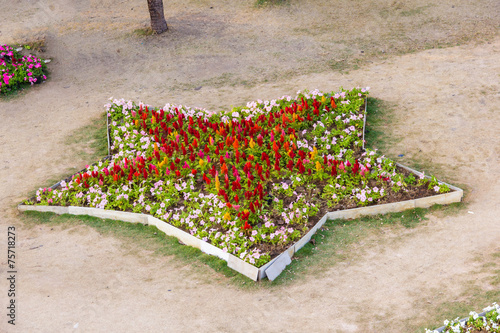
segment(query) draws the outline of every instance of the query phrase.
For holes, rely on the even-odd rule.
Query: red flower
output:
[[[332,165],[331,174],[331,176],[336,176],[337,174],[336,165],[334,165],[336,164]]]
[[[337,107],[335,102],[334,97],[331,97],[331,107],[334,109]]]
[[[252,229],[252,226],[248,224],[248,221],[245,221],[245,223],[243,227],[242,228],[243,230]]]
[[[263,139],[262,135],[259,134],[257,137],[257,144],[261,147],[263,143]]]

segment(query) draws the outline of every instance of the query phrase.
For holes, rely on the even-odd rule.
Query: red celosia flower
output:
[[[331,107],[334,109],[337,107],[335,102],[334,97],[331,97]]]
[[[253,227],[247,223],[249,222],[247,221],[245,221],[245,223],[243,227],[241,228],[244,230],[250,229]]]
[[[257,137],[257,143],[259,146],[260,147],[261,147],[263,143],[263,139],[262,135],[259,134]]]

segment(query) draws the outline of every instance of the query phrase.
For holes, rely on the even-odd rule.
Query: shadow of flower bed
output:
[[[79,206],[149,214],[169,223],[258,267],[262,266],[302,237],[326,212],[413,199],[451,191],[447,185],[439,182],[434,178],[417,177],[374,151],[363,149],[363,135],[367,89],[357,88],[322,94],[319,90],[298,92],[296,97],[286,96],[270,101],[258,100],[228,111],[215,113],[207,110],[167,104],[162,109],[115,99],[107,105],[109,125],[110,156],[63,181],[55,188],[39,189],[35,197],[24,203],[39,205]]]

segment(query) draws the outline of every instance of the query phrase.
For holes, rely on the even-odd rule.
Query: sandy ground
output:
[[[331,44],[321,44],[322,37],[297,30],[275,50],[273,38],[284,35],[298,9],[294,5],[265,12],[250,8],[242,16],[240,4],[231,9],[226,1],[182,6],[180,1],[167,17],[172,31],[166,35],[141,37],[131,32],[147,23],[143,1],[121,1],[127,6],[112,6],[110,1],[59,1],[32,1],[20,9],[20,1],[2,5],[1,26],[0,40],[7,43],[38,36],[46,39],[47,51],[43,56],[51,58],[52,79],[18,97],[0,101],[0,209],[3,234],[0,238],[0,292],[2,296],[0,332],[137,332],[141,331],[206,332],[272,331],[277,332],[408,332],[427,320],[442,302],[467,299],[464,294],[476,285],[484,291],[496,289],[485,279],[493,273],[480,267],[500,265],[500,232],[500,106],[500,40],[497,36],[480,43],[471,42],[457,47],[419,51],[410,54],[379,57],[374,53],[356,71],[304,71],[304,59],[322,57],[318,50]],[[403,161],[426,161],[441,180],[468,186],[467,209],[458,215],[445,217],[431,216],[428,222],[408,231],[392,230],[356,246],[350,260],[333,265],[318,277],[311,272],[302,280],[276,288],[245,290],[226,283],[222,276],[214,283],[208,275],[188,265],[182,266],[172,258],[154,256],[140,249],[131,250],[115,238],[102,235],[86,226],[69,227],[24,226],[15,205],[37,186],[73,167],[82,168],[87,162],[65,143],[75,131],[100,115],[110,95],[160,106],[168,102],[216,109],[252,100],[278,97],[304,88],[332,91],[339,87],[370,86],[373,96],[397,105],[390,136],[399,140],[388,150],[389,155],[405,154]],[[13,327],[6,323],[6,229],[13,224],[17,229],[17,326]],[[454,33],[493,20],[499,22],[493,11],[500,6],[494,1],[486,1],[484,12],[478,13],[464,1],[458,1],[461,12],[448,20],[481,14],[475,25],[465,19]],[[284,33],[272,18],[283,14]],[[398,4],[422,8],[424,0]],[[450,32],[436,26],[428,35]],[[427,17],[444,25],[437,12]],[[381,38],[378,48],[391,44]],[[284,75],[268,74],[271,68]],[[443,18],[450,13],[441,7]],[[377,20],[367,20],[376,26]]]

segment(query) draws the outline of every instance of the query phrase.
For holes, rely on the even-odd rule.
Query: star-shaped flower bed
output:
[[[227,112],[213,113],[205,110],[167,104],[160,109],[117,99],[107,106],[111,155],[106,159],[63,181],[55,189],[38,189],[36,197],[24,203],[35,205],[78,206],[148,214],[160,219],[257,267],[264,265],[302,237],[329,211],[407,200],[449,192],[449,187],[433,178],[418,177],[375,152],[363,149],[363,135],[367,89],[356,88],[335,93],[301,92],[294,98],[286,96],[276,100],[252,102]]]

